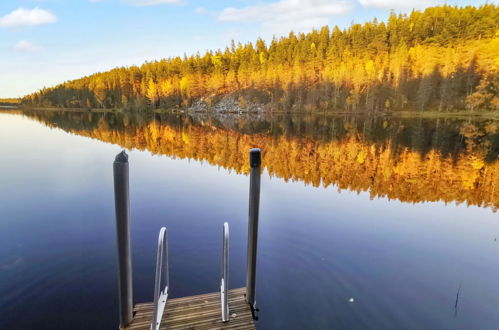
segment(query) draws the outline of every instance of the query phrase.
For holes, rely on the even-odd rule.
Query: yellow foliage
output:
[[[482,160],[475,157],[473,157],[473,159],[471,163],[472,167],[476,170],[478,170],[482,169],[485,165],[486,164]]]
[[[363,150],[362,150],[358,153],[357,157],[357,161],[358,163],[362,164],[364,163],[367,156],[367,151]]]

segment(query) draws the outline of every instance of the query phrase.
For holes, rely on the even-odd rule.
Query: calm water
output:
[[[261,310],[258,329],[497,329],[499,324],[499,240],[499,161],[499,123],[491,121],[282,116],[250,120],[246,117],[158,115],[140,116],[91,113],[42,112],[22,114],[0,113],[0,329],[116,329],[118,324],[112,164],[115,155],[124,147],[129,150],[135,302],[152,301],[156,241],[160,226],[169,227],[171,298],[218,291],[219,285],[222,222],[231,223],[231,287],[244,287],[247,219],[248,179],[247,151],[252,147],[262,147],[265,170],[262,179],[259,252],[256,299]]]

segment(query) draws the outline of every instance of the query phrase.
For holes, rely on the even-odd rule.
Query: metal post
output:
[[[229,282],[229,224],[225,221],[223,228],[222,267],[221,293],[221,303],[222,317],[222,321],[225,322],[229,321],[229,306],[228,302]]]
[[[258,232],[259,209],[260,193],[260,177],[261,155],[260,149],[250,149],[250,180],[249,203],[248,235],[247,258],[246,294],[246,300],[254,309],[256,306],[255,296],[256,276],[257,248]]]
[[[133,321],[133,304],[132,273],[131,250],[130,228],[129,205],[129,170],[128,155],[123,151],[117,155],[113,164],[115,204],[118,253],[118,268],[119,301],[120,329],[127,326]]]

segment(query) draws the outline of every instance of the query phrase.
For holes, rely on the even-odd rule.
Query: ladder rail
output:
[[[222,255],[221,288],[220,286],[221,294],[221,302],[222,322],[229,322],[229,306],[228,302],[229,282],[229,226],[227,222],[225,222],[223,228]]]
[[[168,296],[169,284],[169,274],[168,251],[168,240],[166,227],[162,227],[159,234],[156,264],[155,284],[154,295],[153,316],[152,314],[151,330],[157,330],[159,328],[166,304]]]

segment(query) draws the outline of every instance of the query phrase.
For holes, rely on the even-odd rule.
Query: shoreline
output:
[[[499,120],[499,111],[485,112],[453,111],[454,112],[422,111],[399,111],[389,112],[367,113],[357,112],[335,111],[321,111],[315,112],[293,111],[221,111],[178,109],[153,109],[155,110],[139,111],[135,113],[175,113],[182,114],[197,113],[233,115],[287,115],[336,116],[352,116],[383,117],[406,118],[436,119],[447,118],[470,118],[494,120]],[[113,113],[128,112],[128,110],[120,109],[107,109],[97,108],[93,109],[71,108],[55,108],[33,107],[6,107],[0,106],[0,111],[10,111],[14,110],[21,111],[51,111],[74,112]],[[134,113],[134,111],[129,112]]]

